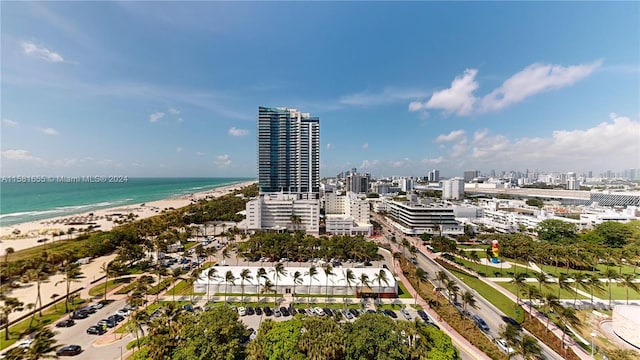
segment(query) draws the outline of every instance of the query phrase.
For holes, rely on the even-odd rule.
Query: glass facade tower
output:
[[[257,127],[258,145],[258,179],[261,193],[280,192],[297,193],[302,194],[306,193],[314,194],[313,198],[317,198],[319,191],[319,152],[320,148],[319,133],[319,118],[300,112],[295,109],[259,107]]]

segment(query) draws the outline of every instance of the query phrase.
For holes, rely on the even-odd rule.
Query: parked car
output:
[[[295,316],[297,314],[297,310],[292,306],[290,305],[288,309],[288,310],[291,315],[291,316]]]
[[[265,316],[271,316],[273,315],[273,311],[269,308],[271,307],[265,306],[264,308],[264,312]]]
[[[34,340],[32,339],[26,339],[17,343],[17,347],[24,348],[26,348],[25,349],[30,347]]]
[[[343,316],[347,319],[353,319],[353,314],[349,311],[345,309],[343,310],[342,311]]]
[[[120,309],[115,313],[118,315],[125,317],[129,315],[130,313],[127,309],[123,308],[124,309]]]
[[[280,307],[280,309],[279,309],[283,317],[284,316],[289,316],[290,314],[289,310],[286,307],[282,306],[284,307]]]
[[[354,317],[358,318],[361,313],[358,310],[354,309],[350,309],[348,310]]]
[[[254,315],[255,313],[254,308],[250,306],[247,306],[246,309],[246,314],[249,315]]]
[[[66,319],[56,323],[55,327],[70,327],[74,325],[75,323],[76,322],[72,319]]]
[[[472,319],[479,328],[483,331],[488,332],[490,328],[489,327],[483,319],[478,315],[474,315],[473,314]]]
[[[430,320],[428,316],[424,310],[418,310],[417,313],[420,318],[424,321],[426,322],[430,322]]]
[[[280,310],[276,308],[277,309],[274,309],[273,313],[274,317],[281,317],[282,315],[282,314]]]
[[[124,321],[125,318],[122,316],[118,314],[116,314],[109,316],[107,319],[115,321],[117,323]]]
[[[97,335],[101,335],[105,333],[106,332],[102,327],[94,325],[90,327],[86,330],[87,334]]]
[[[306,315],[307,313],[307,312],[304,308],[300,308],[296,311],[299,313],[303,315]]]
[[[256,315],[262,315],[263,313],[262,309],[259,307],[255,307],[255,311]]]
[[[240,307],[239,306],[238,311],[239,316],[246,316],[247,314],[246,308],[244,307]]]
[[[324,316],[325,314],[325,313],[323,309],[319,307],[314,307],[316,308],[313,308],[315,314],[319,316]]]
[[[82,350],[81,346],[77,345],[67,345],[57,350],[56,353],[57,356],[74,356],[79,354],[83,351]]]
[[[398,317],[395,311],[387,309],[388,310],[384,310],[385,314],[395,319],[399,318]]]
[[[89,315],[89,314],[85,312],[81,312],[75,311],[71,314],[71,319],[77,320],[82,319],[86,319]]]
[[[98,320],[97,326],[101,327],[102,329],[103,325],[106,325],[106,327],[111,328],[115,327],[116,323],[115,319],[103,319],[99,321]]]
[[[405,319],[410,320],[411,320],[411,316],[407,309],[401,309],[400,311],[405,318]]]
[[[90,306],[94,309],[98,310],[103,308],[105,306],[101,303],[100,302],[96,303]]]

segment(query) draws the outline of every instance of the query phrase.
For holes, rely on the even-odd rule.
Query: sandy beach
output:
[[[125,219],[130,214],[136,215],[136,219],[144,219],[158,214],[166,209],[183,207],[203,199],[218,197],[226,194],[232,191],[255,183],[255,180],[221,187],[215,189],[172,198],[148,202],[143,204],[137,204],[127,205],[41,220],[0,227],[0,254],[4,254],[4,249],[11,247],[16,251],[40,245],[45,241],[48,243],[76,236],[83,230],[91,226],[100,230],[107,231],[118,225],[117,221]],[[67,234],[72,227],[74,231],[70,234]]]

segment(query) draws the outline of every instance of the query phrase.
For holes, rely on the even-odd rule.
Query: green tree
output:
[[[248,335],[246,327],[239,319],[238,313],[225,306],[220,307],[216,307],[199,315],[195,321],[185,321],[180,333],[180,340],[176,349],[173,353],[172,360],[179,360],[206,359],[217,360],[239,360],[245,358],[245,349],[239,340],[244,336]]]
[[[589,287],[591,298],[591,303],[593,306],[594,302],[594,292],[598,294],[604,294],[605,290],[605,288],[600,278],[597,274],[591,274],[590,276],[586,278],[584,283]]]
[[[12,297],[8,297],[4,294],[0,294],[0,299],[5,303],[0,307],[0,311],[2,315],[3,323],[8,325],[9,321],[9,315],[13,312],[22,311],[24,304],[16,298]],[[9,326],[5,326],[5,340],[9,340]]]
[[[244,286],[245,281],[251,282],[251,281],[253,278],[251,274],[250,270],[245,268],[244,270],[243,268],[240,274],[241,283],[242,299],[243,304],[244,302],[244,298],[245,284]]]
[[[608,288],[609,303],[609,307],[611,307],[612,299],[612,291],[611,286],[612,282],[618,280],[619,276],[617,272],[613,269],[607,269],[604,275],[604,276],[607,280]]]
[[[345,272],[343,274],[346,285],[349,290],[351,290],[352,286],[355,282],[356,281],[356,277],[352,269],[348,268],[347,268]],[[346,291],[344,300],[345,308],[346,306]]]
[[[624,274],[620,276],[618,283],[618,286],[624,286],[626,290],[626,303],[629,304],[629,289],[631,289],[637,293],[640,291],[640,287],[639,287],[638,283],[634,282],[636,278],[635,274],[627,273],[629,274]]]
[[[262,322],[256,338],[248,345],[246,360],[280,359],[285,360],[303,360],[306,359],[299,349],[298,344],[303,332],[302,320],[298,318],[294,318],[287,321],[278,322],[268,319]]]
[[[327,301],[328,303],[329,299],[328,288],[329,277],[335,275],[335,273],[333,273],[333,268],[331,264],[328,263],[324,265],[323,264],[322,268],[325,275],[325,293]]]
[[[537,228],[538,238],[542,241],[547,241],[552,243],[563,242],[570,242],[577,238],[577,230],[575,224],[555,219],[547,219],[539,223]]]
[[[541,358],[542,351],[536,339],[528,334],[524,334],[515,344],[514,349],[514,355],[521,355],[525,360]]]
[[[463,304],[463,309],[466,313],[467,306],[469,306],[473,308],[476,308],[476,300],[473,294],[469,291],[465,291],[461,296],[461,300]]]
[[[232,271],[228,270],[225,274],[224,278],[225,282],[225,288],[224,303],[226,306],[227,300],[227,288],[229,283],[231,283],[234,287],[236,278],[233,273]]]
[[[26,350],[24,359],[29,360],[37,360],[43,358],[57,358],[55,352],[60,345],[58,345],[55,339],[55,333],[51,329],[47,328],[43,328],[35,333],[33,336],[33,341],[28,349]]]
[[[275,280],[274,295],[274,306],[276,306],[277,302],[277,295],[276,295],[278,288],[278,282],[281,277],[287,274],[287,272],[285,268],[283,263],[279,262],[277,263],[276,263],[272,271],[274,275]]]
[[[207,270],[206,269],[207,285],[207,300],[205,301],[209,302],[210,300],[210,283],[214,280],[219,278],[217,269],[214,267],[212,267]]]
[[[510,282],[510,284],[514,285],[516,289],[517,302],[518,304],[520,300],[519,295],[526,286],[527,273],[523,272],[519,273],[514,273],[514,277],[513,278]]]
[[[357,319],[346,333],[347,346],[345,360],[373,359],[380,360],[403,360],[407,358],[407,346],[400,335],[397,323],[389,318],[376,314],[363,314]]]
[[[37,293],[36,300],[34,304],[39,311],[39,316],[42,317],[42,305],[43,307],[41,296],[41,285],[43,282],[47,282],[48,277],[48,273],[46,272],[45,265],[47,264],[42,263],[36,268],[30,269],[25,272],[25,276],[28,281],[36,281],[36,287]]]
[[[604,239],[604,242],[608,247],[619,248],[623,247],[627,243],[627,239],[631,236],[632,232],[630,226],[627,224],[622,223],[613,221],[608,221],[597,225],[593,231]]]
[[[80,280],[84,278],[83,274],[80,268],[79,264],[67,261],[63,269],[63,275],[64,275],[63,279],[55,284],[64,283],[66,284],[66,286],[65,314],[69,312],[70,292],[71,283],[76,282],[80,282]]]

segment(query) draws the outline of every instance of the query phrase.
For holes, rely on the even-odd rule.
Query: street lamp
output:
[[[595,348],[594,341],[596,334],[593,332],[590,334],[592,339],[591,346],[591,356],[593,359],[594,355],[594,350]]]

